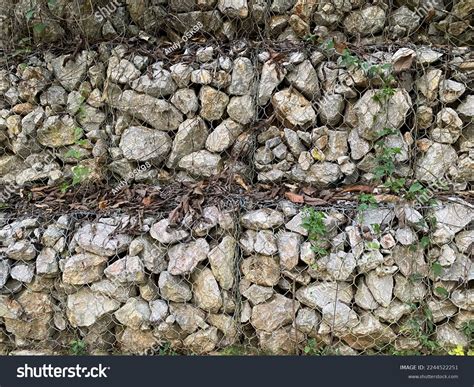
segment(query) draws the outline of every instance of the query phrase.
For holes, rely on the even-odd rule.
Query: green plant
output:
[[[330,348],[332,347],[326,346],[318,346],[318,344],[314,338],[309,338],[311,339],[308,339],[303,349],[304,354],[308,356],[320,356],[331,355],[331,354],[335,355],[339,354],[337,350],[335,351]]]
[[[470,340],[472,340],[474,335],[474,320],[471,320],[464,322],[461,327],[462,330]]]
[[[401,148],[397,147],[387,147],[381,141],[376,144],[376,146],[378,153],[375,160],[377,164],[374,171],[375,178],[382,179],[389,177],[394,173],[395,169],[395,156],[401,153]]]
[[[387,179],[383,185],[387,188],[392,192],[397,193],[397,194],[404,190],[405,185],[406,181],[404,178],[387,178]]]
[[[79,165],[72,167],[72,179],[71,183],[65,182],[63,182],[60,188],[61,192],[66,193],[69,189],[69,188],[73,187],[85,181],[89,176],[91,172],[91,169],[85,166]]]
[[[157,355],[160,356],[177,356],[178,354],[173,350],[171,345],[169,342],[165,342],[159,349]]]
[[[70,353],[73,355],[79,356],[87,354],[86,353],[86,344],[83,340],[77,339],[78,340],[73,340],[70,344]]]
[[[314,208],[310,207],[309,208],[305,208],[303,216],[302,226],[308,233],[308,238],[312,243],[312,249],[318,258],[327,255],[328,251],[323,247],[323,243],[327,242],[326,238],[327,230],[325,222],[326,214],[320,211],[316,211]]]
[[[358,211],[364,211],[370,208],[377,208],[377,202],[374,196],[375,195],[362,193],[358,197],[359,203],[358,207]]]

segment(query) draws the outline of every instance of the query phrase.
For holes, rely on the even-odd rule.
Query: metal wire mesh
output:
[[[0,238],[0,353],[34,353],[231,354],[430,354],[473,351],[472,190],[473,170],[472,79],[472,29],[467,2],[423,1],[419,2],[301,1],[219,1],[96,2],[20,1],[0,5],[0,110],[0,173],[2,212]]]

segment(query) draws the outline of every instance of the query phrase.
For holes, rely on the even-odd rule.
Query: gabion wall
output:
[[[471,184],[474,179],[473,72],[471,3],[467,1],[381,1],[370,3],[355,1],[254,0],[83,2],[16,1],[0,5],[0,203],[0,353],[21,353],[244,354],[411,354],[472,353],[474,325],[473,207]]]

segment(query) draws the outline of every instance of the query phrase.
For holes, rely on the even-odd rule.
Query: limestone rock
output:
[[[63,272],[63,280],[65,284],[82,285],[100,280],[103,274],[108,259],[104,256],[101,256],[88,253],[82,253],[67,258],[64,263]]]
[[[89,288],[82,288],[76,293],[67,296],[67,307],[66,311],[69,322],[75,327],[89,327],[102,317],[114,311],[119,308],[120,304],[119,302],[101,294],[94,293]]]
[[[299,302],[290,299],[278,294],[276,294],[272,300],[266,303],[255,305],[252,310],[251,323],[256,329],[271,332],[291,322],[293,318],[293,313],[299,309]]]
[[[188,274],[192,272],[200,262],[207,258],[207,254],[209,253],[209,245],[205,239],[200,238],[189,243],[185,243],[172,246],[168,251],[169,261],[168,270],[170,274],[175,275]]]
[[[196,270],[192,277],[192,286],[195,304],[200,308],[208,312],[217,313],[220,309],[222,305],[222,298],[218,284],[211,270],[206,268]]]
[[[158,283],[159,287],[161,296],[166,300],[174,302],[186,302],[192,299],[192,295],[191,288],[187,282],[183,278],[176,276],[171,275],[168,271],[164,271],[160,273]]]

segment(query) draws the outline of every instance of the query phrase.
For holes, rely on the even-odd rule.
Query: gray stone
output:
[[[316,120],[316,114],[310,102],[302,95],[297,91],[290,89],[284,89],[274,94],[272,98],[272,103],[279,119],[285,124],[291,127],[300,127],[304,129],[314,124]]]
[[[9,245],[5,252],[8,257],[14,260],[20,260],[27,261],[31,260],[35,258],[37,254],[37,252],[34,246],[30,241],[22,240]]]
[[[207,268],[197,269],[192,276],[192,286],[195,305],[204,310],[213,313],[218,313],[222,305],[222,298],[218,284],[211,270]]]
[[[347,304],[351,303],[353,296],[353,290],[350,284],[343,282],[335,283],[337,282],[316,282],[306,286],[304,286],[297,290],[296,297],[301,303],[311,308],[316,308],[321,309],[326,305],[330,303],[333,305],[335,301],[340,301]]]
[[[181,169],[186,171],[190,174],[194,176],[201,177],[210,177],[216,175],[220,173],[222,169],[222,161],[220,156],[209,152],[206,150],[203,150],[195,152],[183,157],[179,162],[177,166]]]
[[[329,303],[325,305],[322,309],[322,320],[327,324],[328,324],[332,331],[341,334],[350,332],[353,328],[359,324],[359,316],[348,306],[341,302],[337,301],[334,303]]]
[[[374,298],[378,303],[384,307],[388,307],[392,299],[392,295],[394,284],[393,277],[389,275],[380,276],[374,271],[370,271],[366,276],[366,282],[368,287]]]
[[[245,297],[253,304],[251,305],[257,305],[262,303],[266,301],[272,297],[274,293],[273,288],[253,284],[247,288],[242,294]]]
[[[280,260],[280,266],[284,269],[288,270],[292,270],[298,263],[300,252],[300,247],[302,240],[301,236],[297,233],[280,231],[277,235],[277,243]]]
[[[136,79],[140,76],[140,72],[134,65],[134,64],[125,59],[121,59],[113,55],[109,60],[107,72],[107,78],[111,81],[115,83],[128,84]]]
[[[113,281],[117,281],[121,283],[141,284],[146,282],[146,276],[144,266],[142,261],[139,257],[135,256],[127,256],[116,261],[107,267],[104,271],[105,276],[109,279]]]
[[[328,94],[323,97],[319,104],[320,106],[319,112],[322,123],[333,127],[339,124],[343,118],[343,114],[345,105],[345,101],[343,96],[339,94]],[[343,133],[342,131],[337,133]]]
[[[171,138],[167,133],[153,129],[151,129],[144,127],[134,126],[125,130],[121,137],[120,146],[121,149],[125,158],[129,160],[142,162],[149,161],[160,162],[167,156],[171,148]]]
[[[221,242],[213,249],[209,252],[208,257],[212,272],[222,288],[227,290],[231,289],[234,283],[235,259],[236,240],[231,236],[224,236]]]
[[[209,252],[209,245],[205,239],[201,238],[191,242],[175,245],[170,248],[168,252],[169,261],[168,270],[170,274],[175,275],[188,274],[192,272],[200,262],[206,259]]]
[[[306,60],[296,66],[286,77],[290,84],[294,86],[298,90],[307,98],[310,100],[313,100],[320,95],[320,88],[318,78],[316,71],[309,60]]]
[[[248,228],[254,230],[269,229],[276,228],[282,225],[284,221],[283,215],[279,212],[275,210],[267,208],[262,209],[249,212],[243,215],[241,219],[241,223],[243,227]]]
[[[140,298],[130,298],[121,308],[115,311],[114,315],[119,323],[133,329],[144,329],[148,326],[150,318],[151,311],[148,303]]]
[[[292,322],[295,310],[296,312],[299,307],[299,301],[294,301],[279,294],[276,294],[271,301],[253,306],[252,310],[251,323],[256,329],[268,332],[272,332]]]
[[[67,306],[66,313],[69,321],[73,327],[90,327],[100,318],[114,311],[119,308],[120,304],[117,300],[113,300],[106,296],[92,292],[89,288],[82,288],[76,293],[67,296]]]
[[[179,242],[187,238],[189,234],[186,230],[182,230],[176,229],[171,228],[167,219],[164,219],[152,225],[150,232],[151,237],[155,239],[159,242],[163,244],[171,244]]]
[[[199,117],[189,119],[183,122],[179,127],[173,142],[171,153],[166,164],[170,168],[175,167],[183,157],[200,150],[203,149],[207,139],[208,131],[206,123]]]
[[[278,282],[280,278],[280,270],[278,261],[271,256],[259,255],[255,255],[243,260],[241,267],[242,272],[246,279],[259,285],[266,286],[275,286]]]
[[[455,165],[458,157],[453,147],[447,144],[433,143],[425,154],[418,160],[415,171],[416,173],[416,178],[420,180],[421,182],[430,183],[443,179],[445,174],[451,166]]]
[[[232,97],[227,107],[227,111],[231,119],[243,125],[248,124],[254,120],[256,111],[255,112],[254,99],[252,96],[247,94],[248,95],[238,96]]]
[[[171,275],[168,271],[164,271],[160,273],[158,283],[159,287],[161,296],[166,300],[174,302],[186,302],[192,299],[192,293],[190,287],[186,281],[180,277]]]
[[[211,132],[207,138],[206,143],[206,149],[212,152],[220,153],[227,149],[234,143],[238,136],[242,133],[243,129],[242,125],[230,119],[226,119],[221,123]]]
[[[386,20],[386,16],[384,10],[377,6],[371,6],[351,12],[344,20],[344,28],[349,34],[363,36],[376,34],[382,31]]]
[[[452,103],[456,101],[465,93],[466,87],[462,83],[451,80],[442,80],[439,86],[440,101],[443,103]]]
[[[149,320],[151,324],[156,324],[161,322],[165,319],[168,314],[168,305],[165,301],[161,300],[154,300],[149,303],[150,313],[150,315]]]
[[[249,58],[243,57],[239,57],[234,61],[231,84],[228,90],[229,94],[236,95],[244,95],[250,93],[254,76],[254,71],[252,63]]]
[[[101,279],[108,259],[106,256],[101,256],[89,253],[83,253],[71,256],[64,260],[63,269],[63,276],[62,278],[64,283],[74,285],[83,285],[97,281]]]
[[[26,264],[17,264],[11,269],[10,274],[11,278],[24,283],[29,283],[33,280],[34,274],[34,266]]]
[[[266,105],[272,96],[275,89],[281,83],[284,78],[286,74],[286,69],[280,70],[275,62],[271,61],[266,61],[262,68],[258,91],[257,96],[257,104],[260,106]]]

